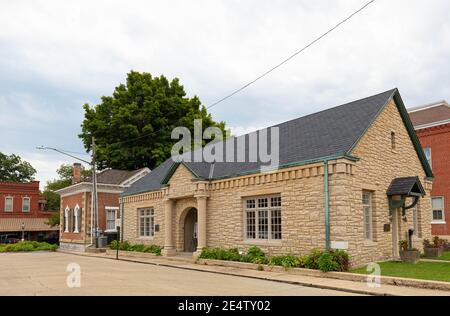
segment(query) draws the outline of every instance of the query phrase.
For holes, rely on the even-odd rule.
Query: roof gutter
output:
[[[325,224],[325,248],[327,251],[330,250],[331,246],[330,231],[329,210],[329,163],[328,165],[329,160],[325,159],[327,160],[324,160],[324,202]]]

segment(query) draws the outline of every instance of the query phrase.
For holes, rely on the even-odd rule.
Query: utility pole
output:
[[[92,181],[93,187],[91,197],[91,240],[90,244],[95,246],[97,248],[98,244],[98,240],[97,236],[99,228],[98,227],[98,213],[97,190],[97,184],[96,161],[96,152],[95,137],[92,137],[92,160],[88,161],[80,158],[58,149],[50,147],[46,147],[42,146],[36,148],[42,150],[52,150],[75,159],[83,162],[87,164],[91,165],[92,171]]]
[[[95,138],[93,135],[92,140],[92,173],[93,193],[92,191],[93,196],[92,201],[93,199],[93,208],[92,206],[93,213],[91,218],[94,218],[95,224],[92,228],[94,229],[95,226],[95,248],[98,248],[99,226],[98,206],[97,185],[96,159],[96,147]]]

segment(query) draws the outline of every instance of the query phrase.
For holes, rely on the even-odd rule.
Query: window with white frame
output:
[[[30,212],[30,198],[28,197],[24,197],[22,200],[22,212]]]
[[[364,226],[364,235],[366,240],[373,240],[373,224],[372,220],[373,216],[373,208],[372,203],[373,197],[373,193],[368,191],[363,191],[362,196],[363,213],[364,221],[363,220]]]
[[[444,198],[442,197],[432,197],[432,220],[438,222],[442,222],[445,220],[444,215]]]
[[[153,237],[154,235],[154,209],[152,208],[146,208],[144,209],[140,209],[138,210],[139,220],[139,237]]]
[[[259,196],[261,197],[248,198],[244,201],[245,213],[245,221],[246,227],[245,238],[249,240],[281,240],[282,238],[281,200],[281,196]]]
[[[64,232],[69,232],[69,220],[70,210],[68,206],[67,206],[64,211]]]
[[[425,147],[427,148],[423,148],[426,158],[430,166],[431,168],[432,166],[432,161],[431,152],[431,148],[429,147]]]
[[[75,233],[79,233],[80,227],[80,208],[78,204],[77,204],[74,209],[74,228],[73,232]]]
[[[13,210],[13,197],[5,197],[5,212],[12,212]]]
[[[116,229],[116,209],[110,208],[106,208],[106,230],[109,231],[115,231]]]

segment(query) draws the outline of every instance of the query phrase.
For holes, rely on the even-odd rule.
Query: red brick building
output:
[[[0,182],[0,236],[3,241],[8,238],[14,238],[21,239],[23,234],[25,240],[46,241],[53,241],[57,240],[59,227],[50,227],[46,223],[53,213],[45,211],[45,199],[40,195],[39,186],[39,181],[33,181],[28,183]]]
[[[75,162],[74,167],[72,185],[63,189],[56,191],[61,197],[60,221],[61,225],[60,236],[60,248],[82,251],[91,246],[94,241],[91,237],[92,209],[92,192],[93,186],[90,180],[81,181],[81,165]],[[98,214],[99,230],[103,233],[116,233],[116,227],[120,226],[119,195],[126,188],[150,172],[149,168],[144,168],[134,171],[129,171],[110,169],[104,170],[98,173],[97,178]]]
[[[435,103],[419,107],[409,109],[409,113],[415,129],[433,172],[435,178],[434,179],[432,191],[432,234],[450,240],[450,105],[445,101],[441,101]]]

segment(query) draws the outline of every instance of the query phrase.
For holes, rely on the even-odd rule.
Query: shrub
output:
[[[310,254],[304,257],[304,267],[308,269],[319,269],[319,265],[318,263],[319,259],[323,252],[319,249],[313,249]]]
[[[28,241],[24,241],[14,244],[0,245],[0,252],[20,252],[41,251],[54,251],[59,247],[56,245],[52,245],[45,242]]]
[[[136,245],[131,245],[129,249],[129,251],[141,252],[145,252],[144,251],[146,247],[145,245],[141,244],[134,244]]]
[[[263,251],[258,247],[257,246],[253,246],[249,248],[247,252],[247,256],[249,256],[251,258],[258,258],[265,257],[265,255]]]
[[[301,267],[302,263],[302,262],[301,258],[290,255],[286,255],[288,256],[279,256],[271,257],[269,261],[270,266],[271,265],[282,266],[286,269],[298,267]]]
[[[126,251],[143,252],[148,253],[153,253],[157,255],[161,255],[161,250],[162,250],[160,246],[154,245],[135,244],[133,245],[126,241],[118,243],[115,239],[109,245],[110,249],[117,250],[118,247],[120,251],[121,250]]]
[[[153,253],[159,256],[161,255],[162,248],[159,246],[155,245],[151,245],[149,246],[145,246],[143,252],[152,253]]]
[[[408,241],[404,240],[400,240],[402,241],[399,241],[399,246],[402,251],[407,251],[408,249]]]
[[[117,240],[113,240],[109,245],[109,248],[115,250],[117,250],[119,244]]]
[[[337,263],[337,270],[335,271],[345,272],[349,271],[350,265],[350,257],[346,251],[340,250],[335,250],[330,252],[333,258],[333,261]]]
[[[329,252],[323,252],[319,258],[318,261],[318,266],[321,271],[326,272],[335,271],[338,269],[338,265],[333,259],[333,255]]]

